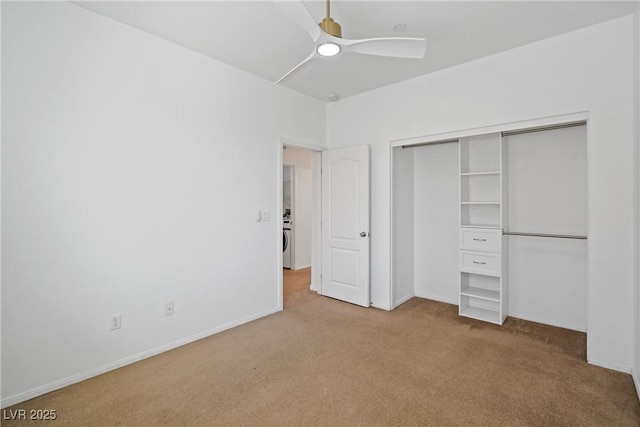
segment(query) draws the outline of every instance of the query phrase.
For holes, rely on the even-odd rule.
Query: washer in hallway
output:
[[[291,269],[291,242],[293,232],[291,228],[292,225],[290,220],[283,220],[283,268]]]

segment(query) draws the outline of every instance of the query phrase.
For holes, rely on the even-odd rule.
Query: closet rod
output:
[[[504,231],[503,232],[504,235],[524,236],[541,237],[554,238],[577,239],[582,239],[586,240],[588,238],[587,236],[575,235],[552,234],[538,233],[511,232]]]
[[[548,126],[544,126],[524,129],[510,131],[506,131],[502,132],[502,137],[523,134],[537,132],[541,131],[554,130],[572,127],[582,126],[586,125],[586,121],[580,121],[578,122],[567,123],[561,124]]]
[[[458,143],[459,139],[457,138],[455,139],[441,140],[439,141],[427,142],[412,144],[403,145],[401,146],[403,149],[421,146],[432,145],[444,144],[449,143]]]

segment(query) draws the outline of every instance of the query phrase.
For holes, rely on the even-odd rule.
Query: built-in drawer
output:
[[[498,253],[501,252],[501,248],[502,234],[501,230],[493,230],[469,228],[462,228],[460,231],[460,249],[494,252]]]
[[[460,252],[460,271],[478,274],[500,277],[501,275],[501,255],[497,253],[481,252],[462,250]]]

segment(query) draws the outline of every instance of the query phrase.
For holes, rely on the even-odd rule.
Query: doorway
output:
[[[321,155],[320,151],[302,146],[298,144],[283,141],[281,145],[281,199],[280,208],[282,229],[281,266],[281,291],[283,307],[288,307],[295,299],[297,293],[311,290],[320,292],[319,262],[320,252],[320,175]]]

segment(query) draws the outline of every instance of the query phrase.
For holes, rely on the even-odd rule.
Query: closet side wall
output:
[[[422,297],[458,305],[458,296],[459,262],[458,257],[459,243],[459,228],[458,195],[459,176],[458,143],[445,143],[447,144],[427,145],[414,148],[414,178],[415,264],[415,295]]]
[[[394,264],[393,269],[393,307],[396,307],[414,296],[414,157],[414,149],[398,147],[393,149],[393,234],[394,238],[393,243]]]

